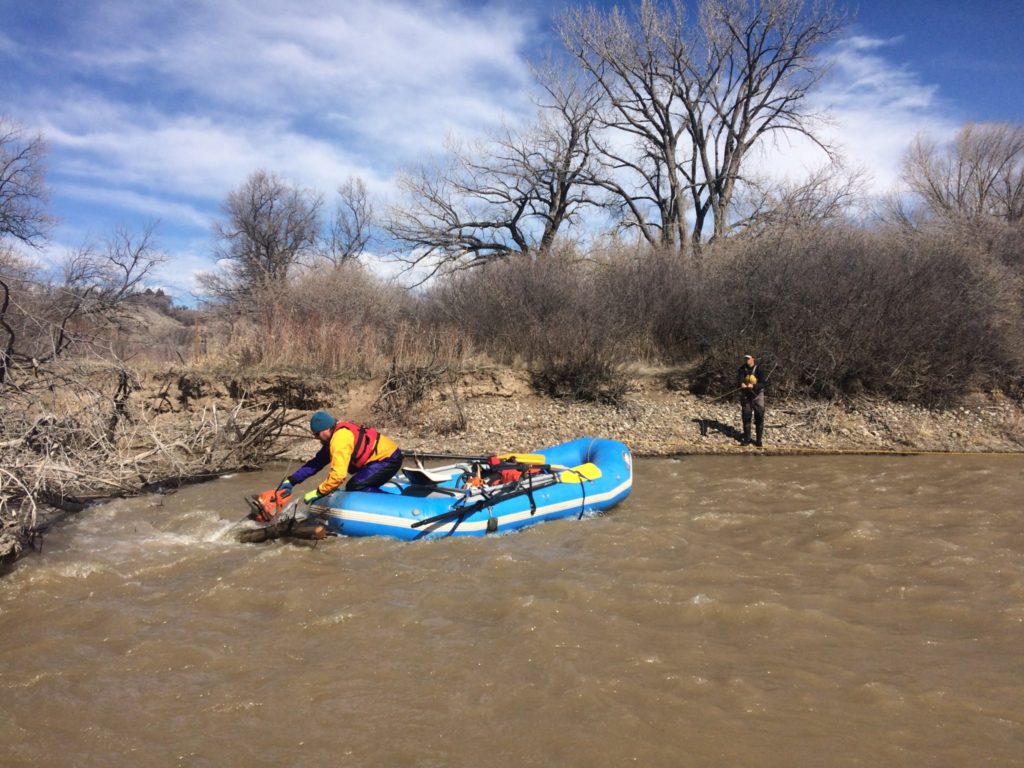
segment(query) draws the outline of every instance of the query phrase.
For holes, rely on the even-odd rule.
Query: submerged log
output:
[[[270,522],[264,526],[256,528],[247,528],[238,532],[238,539],[240,543],[257,543],[284,538],[311,540],[321,540],[327,537],[327,529],[324,524],[316,520],[305,519],[299,520],[290,517]]]

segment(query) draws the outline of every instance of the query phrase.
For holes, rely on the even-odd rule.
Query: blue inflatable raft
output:
[[[481,461],[457,461],[441,467],[427,467],[412,454],[402,472],[376,492],[335,491],[309,507],[310,517],[326,527],[328,534],[352,536],[386,536],[408,540],[448,536],[479,536],[516,530],[536,523],[563,518],[577,518],[607,509],[624,499],[632,489],[633,478],[631,453],[626,445],[615,440],[585,437],[541,450],[536,454],[510,456],[497,466]]]

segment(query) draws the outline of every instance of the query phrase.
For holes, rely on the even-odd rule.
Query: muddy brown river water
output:
[[[891,457],[696,457],[677,460],[637,460],[634,494],[604,516],[548,523],[510,536],[404,543],[380,539],[333,539],[317,544],[235,544],[225,532],[244,512],[243,495],[277,484],[282,467],[91,510],[48,534],[43,557],[29,556],[0,582],[0,766],[1020,766],[1024,758],[1024,457],[991,455]]]

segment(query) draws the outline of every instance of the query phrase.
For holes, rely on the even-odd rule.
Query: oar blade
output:
[[[600,468],[596,465],[588,462],[574,467],[563,470],[559,474],[559,482],[566,483],[580,483],[599,479],[602,475]]]
[[[512,463],[533,464],[545,464],[546,460],[544,454],[528,453],[504,453],[497,456],[498,459]]]

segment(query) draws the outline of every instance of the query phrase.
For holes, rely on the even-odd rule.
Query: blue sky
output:
[[[525,1],[393,0],[0,0],[0,112],[47,138],[51,211],[61,220],[48,247],[37,258],[56,259],[67,250],[104,239],[119,225],[138,231],[156,221],[158,243],[170,258],[156,280],[182,303],[190,303],[195,272],[211,268],[211,226],[227,193],[260,168],[323,193],[327,201],[346,177],[360,176],[382,201],[393,197],[396,171],[442,150],[446,136],[469,138],[530,115],[533,84],[526,58],[556,46],[550,19],[566,2]],[[845,5],[856,19],[828,54],[834,67],[814,101],[831,115],[828,136],[841,147],[850,163],[868,172],[873,190],[884,193],[895,183],[901,153],[919,131],[946,138],[967,121],[1024,121],[1024,60],[1019,39],[1024,29],[1024,1],[865,0]],[[768,163],[799,170],[817,162],[809,149],[787,145]]]

